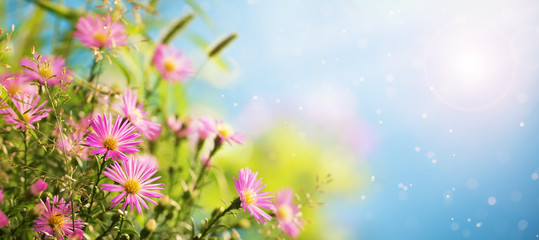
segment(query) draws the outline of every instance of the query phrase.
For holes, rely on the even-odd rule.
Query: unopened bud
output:
[[[145,225],[145,229],[149,230],[151,232],[155,231],[155,230],[157,227],[157,221],[156,223],[155,219],[150,219]]]
[[[249,220],[244,218],[245,219],[240,219],[238,223],[238,227],[241,228],[249,228],[251,224]]]
[[[116,223],[120,221],[123,216],[122,212],[118,211],[119,212],[114,213],[111,218],[111,221],[114,223]]]
[[[44,191],[47,189],[48,185],[46,182],[41,179],[38,180],[38,181],[33,184],[30,188],[30,192],[33,196],[37,197],[38,196]]]
[[[130,240],[130,236],[126,233],[122,233],[124,234],[120,235],[119,239],[122,240]]]
[[[171,200],[169,196],[165,196],[161,198],[160,199],[160,203],[158,203],[164,207],[166,207],[170,206]]]

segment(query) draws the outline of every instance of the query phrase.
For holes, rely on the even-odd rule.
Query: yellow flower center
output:
[[[283,220],[287,222],[292,220],[293,216],[292,215],[292,208],[288,205],[282,205],[277,209],[277,213],[279,217]]]
[[[65,222],[64,220],[64,216],[61,214],[57,214],[59,215],[51,215],[50,219],[49,220],[49,224],[53,230],[57,231],[61,229]]]
[[[29,122],[30,116],[29,114],[25,113],[26,114],[22,114],[23,119],[22,120],[27,123]]]
[[[111,137],[106,137],[103,141],[103,147],[110,151],[113,151],[117,149],[118,145],[118,141],[115,139]]]
[[[8,94],[11,95],[17,94],[21,92],[21,90],[20,86],[17,85],[13,85],[8,88],[7,89]]]
[[[171,72],[175,70],[176,66],[175,62],[173,60],[169,59],[164,62],[164,67],[167,72]]]
[[[39,69],[41,76],[45,79],[47,79],[53,75],[52,71],[52,67],[48,66],[47,67],[45,63],[44,65],[41,65]]]
[[[93,40],[99,43],[100,44],[106,44],[106,43],[108,39],[107,34],[101,31],[97,31],[99,32],[95,32],[93,36]]]
[[[255,193],[251,190],[247,191],[245,191],[243,192],[245,199],[245,201],[244,202],[250,205],[256,202],[256,193]]]
[[[220,134],[221,135],[226,138],[232,136],[234,132],[230,126],[226,124],[218,124],[217,129]]]
[[[130,179],[124,183],[125,190],[129,193],[132,194],[137,194],[140,190],[141,189],[140,185],[137,181]]]

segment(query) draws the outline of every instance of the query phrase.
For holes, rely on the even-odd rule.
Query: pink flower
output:
[[[153,58],[153,64],[161,74],[162,78],[166,79],[170,82],[184,82],[187,76],[192,76],[194,73],[191,61],[186,57],[183,56],[183,51],[175,49],[172,45],[168,45],[160,44],[157,48]]]
[[[134,159],[141,162],[146,163],[151,167],[158,168],[158,162],[156,157],[152,155],[148,154],[140,154],[135,156],[134,155]]]
[[[63,69],[68,67],[65,66],[65,61],[62,57],[58,56],[42,56],[39,62],[39,66],[34,62],[26,58],[22,58],[19,64],[27,67],[34,70],[34,71],[24,68],[25,74],[32,80],[38,80],[42,84],[44,84],[44,79],[48,85],[59,85],[71,81],[72,71],[66,71],[64,75]]]
[[[3,192],[2,188],[1,190],[0,188],[0,203],[1,203],[4,197]]]
[[[232,147],[232,141],[237,142],[235,143],[242,144],[246,139],[241,135],[237,133],[234,133],[233,129],[227,124],[220,120],[215,120],[211,121],[211,120],[206,118],[199,121],[202,123],[201,129],[199,130],[199,134],[208,135],[208,132],[214,132],[220,140],[220,143],[227,142]]]
[[[142,110],[142,103],[137,105],[137,91],[132,92],[128,88],[122,97],[123,105],[121,108],[124,113],[125,117],[129,119],[133,126],[147,138],[152,141],[158,139],[161,132],[161,125],[157,123],[151,121],[145,118],[146,112]]]
[[[171,131],[172,132],[179,138],[186,138],[197,130],[193,129],[194,124],[190,124],[192,123],[192,119],[188,117],[186,120],[182,121],[183,120],[172,115],[167,118],[167,125]]]
[[[79,219],[74,220],[75,225],[73,227],[73,220],[71,219],[72,215],[71,202],[65,202],[63,198],[59,200],[59,196],[54,196],[52,205],[49,200],[48,196],[45,203],[41,200],[40,200],[45,209],[42,214],[37,220],[33,220],[35,224],[32,226],[36,229],[32,232],[38,232],[45,236],[53,236],[59,239],[64,239],[65,236],[69,236],[73,233],[73,229],[75,229],[75,232],[79,231],[83,228],[85,224]]]
[[[83,231],[79,229],[75,229],[75,232],[72,233],[68,235],[67,239],[70,240],[83,240],[84,234],[84,232]]]
[[[5,87],[6,90],[9,95],[21,94],[32,95],[36,95],[38,90],[37,86],[32,83],[32,79],[26,75],[18,73],[13,74],[11,73],[5,73],[0,76],[0,84]]]
[[[9,225],[9,219],[1,210],[0,213],[0,228],[7,227],[5,226]]]
[[[38,180],[38,181],[33,184],[30,188],[30,192],[32,195],[37,197],[38,196],[44,191],[47,189],[48,185],[46,182],[41,179]]]
[[[243,207],[244,211],[246,210],[254,217],[257,222],[261,221],[264,225],[267,219],[267,221],[271,220],[272,218],[268,213],[264,212],[261,208],[272,210],[274,209],[272,202],[268,199],[273,199],[273,196],[268,196],[272,192],[260,192],[266,185],[261,185],[261,179],[257,179],[258,172],[254,173],[247,167],[240,170],[239,173],[238,179],[233,178],[235,184],[234,186],[237,192],[240,197],[241,202],[241,207]]]
[[[301,212],[299,212],[299,208],[294,204],[293,199],[293,191],[290,189],[284,189],[276,194],[276,199],[274,203],[274,212],[277,217],[278,222],[278,226],[282,232],[288,235],[293,238],[297,238],[304,223],[301,217]]]
[[[207,116],[204,117],[199,119],[198,120],[198,126],[197,130],[199,138],[203,140],[207,139],[212,138],[216,135],[216,130],[214,126],[214,120]]]
[[[32,96],[24,95],[13,95],[12,98],[14,104],[24,119],[20,119],[19,117],[13,109],[9,108],[0,109],[0,114],[7,114],[3,116],[7,123],[16,124],[16,128],[26,129],[27,122],[31,129],[35,129],[32,123],[39,121],[49,115],[49,109],[42,109],[47,102],[45,100],[42,104],[38,105],[40,99],[39,95]]]
[[[148,207],[145,200],[154,204],[157,205],[157,203],[148,197],[159,198],[165,195],[153,191],[162,190],[164,189],[158,186],[164,185],[163,183],[151,184],[153,182],[159,179],[161,176],[151,178],[157,171],[156,167],[152,167],[148,162],[140,161],[135,160],[132,156],[128,160],[124,160],[121,166],[118,162],[114,162],[111,166],[106,168],[103,174],[112,180],[119,184],[100,184],[101,190],[105,190],[111,192],[122,192],[112,199],[112,208],[123,200],[124,202],[122,209],[123,211],[129,204],[132,212],[134,204],[138,212],[138,213],[142,215],[142,210],[141,205],[147,209]]]
[[[79,19],[75,27],[76,27],[77,31],[73,33],[73,36],[81,41],[85,46],[98,48],[105,47],[109,49],[113,48],[117,46],[122,46],[127,44],[126,40],[127,38],[124,27],[121,23],[113,22],[110,16],[94,16],[96,17],[88,16]]]
[[[141,136],[139,133],[132,133],[135,129],[131,125],[129,121],[124,120],[121,116],[117,116],[116,120],[113,125],[112,120],[111,122],[112,117],[110,114],[108,119],[104,113],[103,115],[99,115],[95,118],[91,120],[90,124],[94,131],[95,132],[90,133],[86,139],[86,143],[91,147],[95,147],[98,148],[94,150],[89,154],[101,154],[105,155],[105,159],[111,158],[114,160],[127,160],[128,156],[124,153],[129,153],[133,154],[139,151],[138,145],[143,142],[140,140],[134,140]]]

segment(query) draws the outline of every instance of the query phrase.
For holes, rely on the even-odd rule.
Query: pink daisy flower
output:
[[[126,40],[127,36],[124,26],[120,23],[116,22],[112,22],[111,16],[86,16],[79,19],[75,27],[76,27],[77,31],[73,33],[73,36],[81,41],[85,46],[98,48],[105,47],[109,49],[113,48],[117,46],[122,46],[127,44]]]
[[[46,182],[41,179],[38,180],[38,181],[33,184],[30,188],[30,192],[32,195],[37,197],[38,196],[44,191],[47,189],[48,185]]]
[[[244,168],[239,171],[238,179],[233,178],[235,184],[234,186],[240,198],[241,202],[241,207],[243,207],[244,211],[247,210],[255,219],[259,224],[259,221],[265,224],[265,222],[271,220],[272,218],[269,214],[262,210],[261,208],[272,210],[274,209],[272,202],[270,200],[274,196],[267,196],[272,192],[260,192],[266,185],[261,185],[261,179],[257,179],[258,172],[253,173],[249,168]]]
[[[145,200],[154,204],[157,205],[157,203],[148,197],[160,198],[165,195],[155,192],[158,190],[165,190],[159,186],[164,186],[164,183],[152,184],[151,183],[159,179],[161,176],[151,178],[157,171],[156,167],[151,166],[148,162],[135,160],[134,157],[130,157],[128,160],[124,160],[121,166],[119,162],[114,162],[111,166],[106,168],[103,174],[112,180],[119,184],[100,184],[101,190],[105,190],[111,192],[121,192],[120,194],[112,199],[112,208],[123,200],[124,202],[122,209],[124,211],[128,204],[133,212],[133,205],[137,208],[138,213],[142,215],[142,210],[141,205],[147,209],[149,208],[145,201]]]
[[[143,106],[141,102],[137,107],[137,91],[132,92],[131,90],[127,89],[123,96],[122,95],[123,104],[121,108],[124,113],[125,117],[129,119],[133,126],[147,138],[152,141],[158,139],[161,132],[161,125],[157,123],[151,121],[145,118],[146,112],[142,110]]]
[[[194,73],[191,61],[187,57],[183,56],[183,51],[175,49],[172,45],[168,45],[160,44],[157,48],[153,58],[153,64],[161,74],[162,78],[166,79],[170,82],[184,82],[186,78],[193,75]]]
[[[133,154],[139,151],[138,145],[143,142],[140,140],[134,140],[141,136],[139,133],[134,133],[134,127],[132,127],[129,121],[125,120],[120,116],[117,116],[116,121],[112,124],[112,117],[110,114],[108,119],[104,113],[103,115],[99,115],[95,118],[91,120],[90,124],[95,132],[90,133],[86,139],[86,143],[91,147],[95,147],[96,149],[90,152],[90,154],[101,154],[105,155],[105,159],[111,158],[116,161],[120,159],[125,160],[129,157],[124,153],[129,153]]]
[[[135,160],[140,161],[146,163],[151,167],[159,168],[158,167],[158,162],[156,157],[152,155],[148,154],[141,154],[134,156],[134,158]]]
[[[44,84],[43,79],[45,79],[48,85],[58,85],[69,82],[71,79],[72,71],[67,71],[66,69],[65,75],[63,72],[64,66],[67,70],[67,66],[65,66],[65,61],[62,57],[58,56],[42,56],[39,62],[39,68],[36,63],[26,58],[22,58],[19,64],[27,67],[34,70],[34,71],[24,68],[25,74],[32,80],[38,80],[42,84]]]
[[[85,224],[79,219],[74,220],[75,224],[73,227],[73,221],[71,218],[72,215],[71,202],[65,202],[64,199],[59,199],[59,196],[54,196],[52,204],[47,196],[46,202],[40,200],[45,209],[41,215],[37,220],[33,220],[35,224],[32,226],[36,229],[32,232],[38,232],[45,236],[53,236],[59,239],[64,239],[65,236],[69,236],[73,233],[73,229],[75,229],[75,232],[79,231],[83,228]]]
[[[0,213],[0,228],[7,227],[5,226],[9,225],[9,218],[7,218],[7,217],[1,210]]]
[[[293,238],[297,238],[304,223],[301,217],[301,212],[299,212],[299,208],[294,204],[293,199],[293,191],[290,189],[284,189],[276,194],[276,198],[274,204],[274,212],[277,217],[278,222],[278,226],[282,232],[288,235]]]
[[[246,140],[243,136],[239,134],[234,132],[230,125],[226,124],[220,120],[216,120],[210,121],[212,120],[205,118],[207,119],[201,119],[200,121],[202,125],[198,133],[202,132],[205,136],[209,132],[215,133],[220,140],[220,143],[227,142],[232,147],[232,141],[241,144]]]
[[[192,123],[192,119],[188,117],[187,119],[183,120],[174,116],[169,116],[166,121],[169,128],[171,132],[172,132],[179,138],[186,138],[197,131],[194,128],[195,125],[190,123]]]
[[[30,95],[36,95],[38,90],[37,86],[32,83],[32,79],[26,75],[18,73],[13,74],[11,73],[5,73],[0,76],[0,83],[6,90],[9,95],[23,94]]]
[[[42,104],[38,105],[40,99],[39,95],[32,96],[24,95],[19,95],[12,96],[13,103],[21,114],[24,119],[20,119],[19,117],[13,109],[9,108],[0,109],[0,114],[5,114],[3,117],[7,123],[11,123],[16,125],[15,128],[26,129],[26,123],[31,127],[29,128],[36,129],[32,124],[36,122],[41,120],[49,115],[50,109],[42,109],[47,102],[45,100]]]

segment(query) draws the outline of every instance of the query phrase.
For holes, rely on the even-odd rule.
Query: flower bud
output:
[[[1,211],[0,212],[0,228],[6,227],[9,223],[9,220],[5,214]]]
[[[124,234],[120,235],[119,239],[122,240],[130,240],[130,236],[126,233],[122,233]]]
[[[155,219],[150,219],[145,225],[145,229],[149,230],[151,232],[155,231],[155,230],[157,227],[157,221],[156,223]]]
[[[33,196],[38,197],[41,193],[47,189],[48,184],[44,181],[41,179],[38,180],[38,181],[33,184],[30,188],[30,192]]]
[[[169,196],[165,196],[161,198],[160,199],[159,205],[163,205],[161,206],[166,207],[170,206],[170,204],[171,200]]]
[[[122,210],[120,210],[118,211],[112,215],[111,220],[113,223],[117,223],[118,222],[122,219],[123,215],[124,214],[120,211]]]
[[[249,228],[251,224],[249,220],[244,218],[242,219],[240,219],[238,223],[238,227],[241,228]]]
[[[33,208],[31,212],[32,212],[32,215],[36,217],[40,216],[44,212],[45,208],[43,204],[39,203],[40,204],[36,204],[34,208]]]

